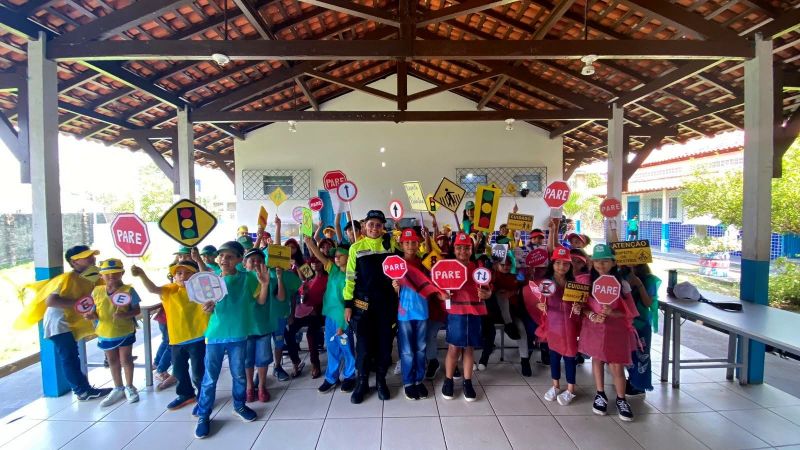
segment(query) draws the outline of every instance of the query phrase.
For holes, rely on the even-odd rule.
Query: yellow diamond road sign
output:
[[[275,203],[276,207],[278,206],[287,200],[287,196],[283,190],[279,187],[277,187],[273,192],[269,194],[270,199]]]
[[[187,199],[182,199],[173,205],[164,213],[159,222],[160,229],[173,239],[183,245],[189,247],[195,246],[201,241],[213,230],[217,223],[217,219],[209,212],[197,203]]]
[[[445,177],[444,177],[433,195],[433,197],[438,204],[451,211],[456,212],[466,192],[462,187]]]

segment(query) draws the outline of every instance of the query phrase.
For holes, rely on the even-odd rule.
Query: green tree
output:
[[[732,224],[742,227],[743,187],[743,175],[741,170],[717,176],[701,172],[695,173],[691,181],[684,183],[681,193],[681,197],[688,215],[692,217],[711,215],[725,224]],[[796,187],[800,185],[800,141],[796,141],[783,157],[783,174],[782,178],[772,180],[772,230],[778,233],[800,233],[800,211],[797,207],[800,202],[800,190]]]
[[[172,189],[172,184],[153,163],[148,163],[139,170],[140,196],[141,196],[140,217],[147,222],[157,222],[165,211],[173,204]]]

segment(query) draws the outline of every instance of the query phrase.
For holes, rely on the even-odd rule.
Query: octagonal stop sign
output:
[[[611,218],[618,216],[622,212],[622,207],[621,202],[617,199],[609,197],[604,200],[600,205],[600,209],[601,213],[604,217]]]
[[[323,177],[323,185],[326,190],[334,190],[338,188],[343,182],[347,181],[346,175],[340,170],[333,170],[325,173]]]
[[[111,225],[112,237],[114,244],[119,251],[128,257],[139,257],[143,256],[147,249],[150,241],[146,223],[139,218],[136,214],[130,213],[121,213],[113,221]]]
[[[567,202],[571,191],[566,182],[559,180],[549,184],[545,190],[543,197],[547,205],[551,208],[559,208]]]
[[[605,305],[610,305],[620,297],[621,293],[621,284],[613,275],[600,275],[594,282],[592,286],[592,297],[599,303]]]
[[[385,259],[382,265],[384,274],[391,279],[395,280],[403,278],[406,274],[408,270],[407,262],[401,257],[397,255],[391,255]]]
[[[467,266],[456,260],[440,260],[431,268],[431,279],[436,286],[444,290],[458,290],[467,282]]]

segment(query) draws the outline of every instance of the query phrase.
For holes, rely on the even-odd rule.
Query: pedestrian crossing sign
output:
[[[433,197],[437,204],[455,213],[458,209],[466,193],[466,190],[446,177],[443,178],[433,196]]]

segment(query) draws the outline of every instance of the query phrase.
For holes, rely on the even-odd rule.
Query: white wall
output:
[[[406,207],[406,217],[412,214],[402,185],[403,181],[421,181],[425,193],[433,193],[444,175],[457,182],[455,168],[486,167],[547,167],[548,182],[562,177],[562,138],[551,140],[542,129],[520,122],[515,123],[513,131],[506,131],[504,122],[370,123],[297,123],[297,133],[289,133],[287,124],[277,123],[250,133],[245,141],[235,141],[235,156],[237,188],[237,216],[240,223],[254,224],[260,205],[264,204],[272,217],[276,206],[269,200],[246,200],[242,198],[241,173],[242,169],[312,169],[312,194],[321,187],[321,177],[327,170],[340,169],[358,186],[359,194],[352,206],[355,218],[363,218],[369,208],[386,210],[390,199],[400,199]],[[324,110],[358,111],[363,110],[396,110],[396,104],[361,92],[353,92],[321,105]],[[475,110],[475,103],[451,93],[441,93],[409,104],[410,110]],[[521,213],[535,214],[535,225],[543,225],[550,212],[540,198],[516,198]],[[288,201],[280,206],[280,216],[291,221],[291,210],[298,205],[306,206],[304,201]],[[372,87],[394,93],[397,79],[392,77],[372,83]],[[514,203],[514,199],[503,197],[497,224],[504,222]],[[408,88],[410,94],[433,87],[424,81],[409,77]],[[436,215],[441,224],[454,222],[453,215],[445,210]],[[381,147],[387,148],[385,153],[378,152]]]

